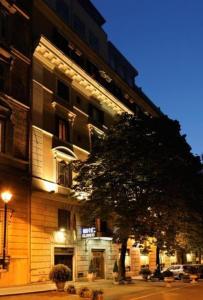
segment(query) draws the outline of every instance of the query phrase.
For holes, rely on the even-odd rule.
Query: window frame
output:
[[[56,92],[57,98],[58,96],[60,100],[61,99],[67,103],[70,103],[70,89],[69,85],[64,82],[64,81],[59,78],[57,78],[56,85]],[[62,90],[60,91],[61,88],[63,89],[64,88],[68,89],[65,92],[65,97],[63,94],[64,90],[63,92]],[[61,85],[61,87],[59,86]]]
[[[57,163],[57,184],[66,188],[70,188],[72,184],[72,170],[71,161],[67,162],[63,160],[58,160]],[[65,169],[66,168],[64,173],[63,174],[60,168],[62,167],[62,163]],[[64,179],[61,181],[60,177]],[[65,173],[66,172],[68,173]]]
[[[56,123],[57,129],[56,127],[56,132],[58,139],[64,142],[70,142],[70,127],[69,120],[68,120],[57,115],[56,118]]]
[[[59,207],[58,212],[58,229],[60,230],[64,230],[66,231],[71,229],[71,213],[70,211],[65,209],[60,209]]]

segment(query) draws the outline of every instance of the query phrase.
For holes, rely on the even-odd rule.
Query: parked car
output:
[[[172,272],[175,279],[182,279],[183,276],[192,273],[192,274],[196,273],[197,274],[199,278],[203,278],[203,264],[176,264],[162,270],[162,273],[168,270]]]

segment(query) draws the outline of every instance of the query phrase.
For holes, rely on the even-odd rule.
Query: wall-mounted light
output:
[[[66,235],[66,230],[63,228],[59,228],[61,229],[55,232],[54,233],[54,240],[56,243],[60,243],[62,244],[66,242],[67,234]]]
[[[3,243],[3,257],[2,261],[3,269],[6,269],[6,244],[7,228],[7,204],[11,201],[12,197],[12,193],[9,192],[11,191],[5,191],[1,193],[1,197],[4,203],[4,226]]]

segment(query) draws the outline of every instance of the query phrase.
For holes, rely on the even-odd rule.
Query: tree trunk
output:
[[[127,248],[127,240],[129,239],[123,239],[121,243],[121,250],[119,264],[119,281],[124,280],[125,280],[125,259]]]
[[[181,249],[177,251],[177,263],[180,264],[186,264],[187,263],[186,252],[184,249]]]
[[[162,272],[161,271],[160,262],[160,249],[157,245],[156,250],[156,268],[158,273]]]

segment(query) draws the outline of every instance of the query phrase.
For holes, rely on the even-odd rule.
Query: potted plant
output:
[[[91,299],[92,300],[93,293],[92,289],[91,289],[87,287],[83,287],[82,289],[81,287],[78,293],[81,298]]]
[[[92,300],[103,300],[104,299],[103,294],[104,294],[103,290],[93,290],[92,296]]]
[[[103,300],[104,299],[103,296],[103,292],[100,288],[100,290],[93,290],[93,292],[92,297],[93,295],[92,300]]]
[[[158,268],[156,269],[155,270],[152,275],[153,276],[150,276],[151,281],[158,282],[156,281],[163,280],[162,274],[161,273],[159,269]]]
[[[197,273],[197,269],[195,267],[191,266],[189,269],[189,276],[192,284],[193,283],[197,283],[198,276]]]
[[[96,270],[94,266],[93,262],[91,259],[90,264],[88,270],[88,274],[87,275],[88,281],[93,281],[95,277]]]
[[[143,269],[142,267],[139,273],[141,276],[142,274],[143,279],[147,281],[149,277],[151,274],[151,272],[149,268],[148,267],[144,267]]]
[[[74,285],[68,285],[67,289],[67,293],[70,294],[76,294],[76,289]]]
[[[115,284],[118,283],[118,275],[119,271],[117,261],[117,259],[114,264],[113,271],[113,280]]]
[[[185,283],[189,283],[190,282],[190,278],[189,274],[185,274],[181,276],[182,281]]]
[[[162,274],[164,278],[165,283],[166,281],[166,287],[171,287],[171,283],[174,281],[173,274],[170,270],[166,270],[166,271],[162,273]]]
[[[70,280],[71,276],[71,271],[66,265],[62,264],[58,264],[54,266],[53,266],[49,274],[49,278],[54,282],[55,282],[56,286],[58,291],[64,291],[65,283],[66,281]]]

